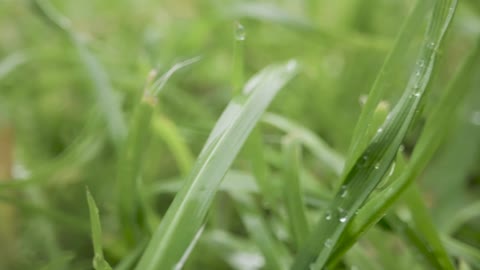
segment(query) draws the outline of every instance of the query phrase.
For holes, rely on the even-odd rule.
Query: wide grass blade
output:
[[[237,96],[231,101],[218,121],[197,160],[195,165],[182,190],[178,193],[152,238],[136,269],[140,270],[171,269],[178,262],[193,239],[200,226],[202,225],[223,177],[231,165],[243,144],[259,119],[278,91],[296,74],[297,68],[296,62],[290,61],[285,64],[267,67],[248,82],[244,88],[243,93]]]
[[[322,269],[326,264],[339,240],[345,233],[345,229],[357,211],[365,202],[367,198],[379,183],[387,172],[395,158],[398,150],[414,119],[416,112],[420,109],[425,91],[433,70],[439,46],[450,23],[456,6],[456,1],[437,1],[433,11],[429,27],[417,63],[402,97],[391,113],[382,127],[376,134],[365,150],[358,149],[359,155],[354,154],[355,161],[350,169],[347,165],[348,172],[344,179],[342,188],[337,194],[318,223],[306,245],[301,249],[294,262],[292,269]],[[422,3],[425,1],[419,1],[417,8],[423,8]]]

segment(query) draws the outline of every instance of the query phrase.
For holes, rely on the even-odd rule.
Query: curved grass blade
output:
[[[181,191],[176,196],[173,202],[153,236],[145,252],[136,268],[138,270],[171,269],[180,259],[191,242],[204,220],[223,177],[231,165],[243,144],[259,119],[278,91],[296,74],[297,69],[295,61],[291,61],[282,65],[276,65],[268,67],[252,78],[245,86],[242,94],[236,97],[231,101],[218,121],[199,156],[193,169]]]
[[[113,270],[108,263],[104,258],[102,240],[102,233],[100,221],[99,212],[94,200],[88,188],[86,191],[86,195],[89,209],[91,226],[92,233],[92,237],[94,252],[93,267],[97,270]]]
[[[387,172],[395,158],[398,150],[422,103],[422,99],[433,70],[439,46],[451,21],[457,2],[445,0],[436,2],[432,15],[428,31],[414,71],[410,78],[408,85],[401,98],[384,124],[380,132],[376,133],[371,142],[358,158],[343,180],[343,191],[338,192],[324,215],[320,220],[306,245],[301,249],[294,262],[292,269],[321,269],[325,266],[333,251],[333,247],[339,242],[352,218]],[[424,1],[420,1],[418,6],[422,7]]]
[[[338,249],[335,252],[332,261],[336,261],[351,246],[357,241],[364,231],[377,222],[393,204],[413,181],[418,177],[427,164],[446,135],[445,130],[449,129],[454,118],[456,110],[468,91],[475,91],[480,85],[479,77],[475,74],[480,74],[480,45],[478,44],[460,70],[451,85],[449,85],[445,93],[432,112],[431,116],[427,120],[426,125],[414,151],[406,170],[399,178],[394,181],[390,187],[372,197],[359,212],[355,219],[348,229],[348,237],[345,237]]]
[[[371,138],[366,133],[370,131],[364,127],[369,127],[374,115],[375,111],[381,99],[388,91],[392,91],[392,84],[400,89],[405,85],[404,81],[398,82],[397,76],[399,77],[398,71],[404,69],[407,65],[408,60],[405,56],[404,48],[407,48],[411,42],[418,34],[420,30],[420,26],[425,18],[433,7],[435,1],[428,0],[426,1],[418,1],[415,7],[405,22],[392,50],[389,54],[380,71],[369,94],[356,125],[353,134],[349,151],[347,156],[346,165],[344,172],[345,173],[351,168],[353,164],[367,145]]]

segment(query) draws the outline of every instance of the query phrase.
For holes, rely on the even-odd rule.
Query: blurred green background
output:
[[[242,1],[224,0],[163,0],[51,1],[52,6],[67,18],[74,32],[74,39],[55,27],[39,10],[35,1],[0,0],[0,180],[0,269],[91,269],[92,254],[85,186],[90,188],[100,208],[105,237],[107,259],[114,264],[122,259],[131,248],[116,237],[114,190],[118,150],[116,140],[123,136],[134,107],[139,101],[149,71],[154,68],[164,72],[177,61],[201,55],[201,61],[175,74],[160,97],[156,117],[165,117],[177,127],[195,155],[199,152],[216,120],[232,95],[232,65],[236,22],[244,26],[246,35],[244,57],[246,78],[269,64],[295,58],[301,65],[301,72],[275,100],[269,110],[294,120],[314,132],[340,153],[345,154],[361,108],[361,97],[367,94],[408,13],[415,1],[395,0],[301,0]],[[437,224],[447,223],[450,215],[480,196],[480,89],[464,102],[455,129],[447,130],[449,137],[420,180]],[[426,109],[436,101],[480,34],[480,1],[464,1],[460,3],[453,25],[442,51]],[[144,166],[143,180],[149,184],[180,176],[177,164],[160,133],[154,130]],[[189,262],[188,269],[230,269],[219,248],[214,249],[212,240],[201,244]],[[230,225],[212,219],[213,227],[224,227],[239,237],[246,236],[234,211],[226,202],[226,209],[217,209]],[[457,232],[459,238],[480,249],[480,219],[465,223]],[[305,165],[330,192],[332,176],[313,157],[305,156]],[[280,136],[266,128],[263,137],[269,148],[268,154],[273,161],[278,153]],[[171,194],[155,196],[151,203],[160,214],[164,212],[172,198]],[[106,122],[118,106],[122,116],[115,125]],[[400,93],[393,91],[383,100],[394,105]],[[413,131],[406,143],[407,152],[413,147],[417,134]],[[405,57],[415,59],[415,40],[412,49],[406,48]],[[241,169],[245,167],[240,156],[235,167]],[[220,206],[226,200],[220,192]]]

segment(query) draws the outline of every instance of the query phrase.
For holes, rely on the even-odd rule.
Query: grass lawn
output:
[[[161,270],[165,269],[378,270],[471,270],[480,269],[480,5],[478,0],[382,0],[292,1],[203,0],[125,1],[2,0],[0,6],[0,270],[84,270]]]

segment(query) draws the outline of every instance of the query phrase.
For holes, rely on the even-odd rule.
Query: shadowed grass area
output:
[[[480,10],[477,1],[438,0],[240,1],[111,1],[7,0],[0,2],[0,202],[0,269],[113,269],[117,270],[190,269],[330,269],[480,269],[480,59]]]

